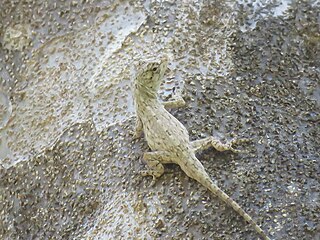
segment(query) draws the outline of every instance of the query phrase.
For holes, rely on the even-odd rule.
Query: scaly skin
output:
[[[172,163],[178,164],[187,175],[200,183],[230,206],[246,220],[250,224],[263,239],[268,240],[270,239],[263,231],[243,209],[214,183],[206,172],[202,164],[195,156],[195,152],[212,146],[219,151],[223,151],[230,150],[234,152],[241,152],[231,147],[234,143],[247,141],[245,140],[233,140],[225,144],[212,137],[190,142],[187,129],[172,115],[164,107],[174,107],[184,105],[183,99],[162,103],[158,99],[158,92],[162,79],[167,67],[167,58],[143,62],[138,66],[138,73],[135,79],[134,86],[134,95],[137,117],[135,138],[139,137],[143,131],[148,144],[152,152],[148,152],[144,153],[143,158],[150,169],[141,173],[144,175],[149,175],[153,176],[153,182],[164,173],[164,168],[163,164]]]

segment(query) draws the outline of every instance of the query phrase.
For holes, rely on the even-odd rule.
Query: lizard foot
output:
[[[149,187],[153,187],[154,186],[156,182],[156,178],[158,178],[153,174],[155,174],[153,170],[144,170],[140,171],[140,174],[143,176],[152,176],[152,180],[149,186]]]
[[[132,138],[133,140],[137,140],[137,139],[141,138],[141,134],[136,132],[137,131],[130,133],[132,134]]]
[[[227,149],[235,153],[248,153],[248,151],[246,150],[239,150],[234,148],[233,145],[238,144],[249,142],[252,140],[245,138],[239,139],[235,138],[229,141],[225,144]]]

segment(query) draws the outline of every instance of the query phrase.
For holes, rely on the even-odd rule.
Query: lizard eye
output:
[[[157,67],[155,67],[151,70],[156,71],[157,69]]]

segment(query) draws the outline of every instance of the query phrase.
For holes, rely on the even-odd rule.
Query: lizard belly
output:
[[[181,148],[186,148],[189,144],[189,136],[186,128],[172,115],[163,108],[161,110],[157,109],[152,110],[147,114],[148,118],[141,118],[146,139],[149,146],[153,151],[177,151]]]

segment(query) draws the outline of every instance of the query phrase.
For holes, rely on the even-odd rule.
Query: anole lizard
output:
[[[163,164],[173,163],[178,164],[185,173],[190,177],[196,180],[230,206],[246,220],[256,231],[264,240],[271,240],[251,217],[233,200],[216,185],[210,178],[202,164],[195,156],[195,152],[212,146],[219,151],[223,151],[230,150],[234,152],[241,152],[232,147],[233,143],[242,142],[245,140],[232,140],[224,144],[214,137],[208,137],[200,140],[190,141],[188,132],[184,125],[166,110],[166,108],[174,107],[184,105],[184,100],[181,98],[175,101],[163,102],[159,102],[158,93],[162,79],[167,68],[168,59],[165,57],[160,59],[141,62],[138,68],[138,72],[134,80],[133,88],[134,98],[137,116],[135,138],[139,137],[143,131],[149,147],[153,151],[144,153],[143,158],[146,162],[149,168],[148,170],[142,172],[143,175],[149,175],[153,176],[153,182],[164,173],[164,168]]]

